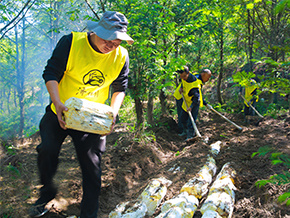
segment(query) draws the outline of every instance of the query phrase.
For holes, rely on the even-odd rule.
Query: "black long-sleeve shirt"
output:
[[[53,80],[57,80],[55,81],[60,82],[63,76],[66,69],[68,59],[72,42],[72,34],[69,34],[62,37],[57,44],[53,52],[51,57],[48,61],[43,73],[43,77],[45,81],[45,83],[48,81]],[[129,56],[127,56],[125,63],[119,75],[116,80],[112,83],[112,87],[114,92],[123,92],[127,89],[128,85],[129,63]],[[88,37],[90,43],[90,41],[89,32]]]

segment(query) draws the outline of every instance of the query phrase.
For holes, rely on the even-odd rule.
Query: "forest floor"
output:
[[[114,132],[107,137],[107,150],[103,156],[102,165],[103,170],[99,217],[104,218],[120,203],[137,199],[151,179],[162,176],[172,181],[164,198],[152,218],[157,215],[163,202],[177,195],[182,186],[198,172],[205,163],[210,149],[209,145],[220,140],[222,144],[220,152],[215,159],[219,171],[225,163],[230,162],[237,173],[234,179],[236,188],[235,195],[235,205],[232,217],[290,217],[290,207],[277,202],[278,196],[290,189],[290,184],[278,187],[269,183],[261,189],[254,184],[257,180],[269,178],[273,174],[289,170],[281,165],[272,165],[268,155],[251,157],[260,148],[266,146],[272,147],[277,151],[290,155],[290,115],[285,115],[277,118],[265,117],[258,126],[254,125],[259,118],[253,118],[251,122],[246,124],[242,115],[225,114],[225,116],[243,128],[240,132],[233,126],[218,116],[210,112],[200,111],[200,118],[197,123],[199,130],[203,137],[209,137],[208,143],[201,141],[187,143],[176,133],[177,123],[170,117],[164,117],[158,121],[159,127],[151,129],[151,133],[143,133],[139,139],[134,131],[132,126],[122,123],[117,124]],[[13,143],[13,153],[8,152],[1,147],[1,171],[0,182],[1,186],[0,217],[14,217],[18,218],[28,217],[27,210],[38,197],[39,183],[36,162],[37,154],[35,148],[40,142],[39,132],[29,138],[23,139]],[[67,138],[61,150],[58,172],[55,177],[55,182],[58,186],[58,196],[47,205],[51,212],[44,217],[66,217],[80,214],[80,203],[82,195],[81,180],[81,173],[72,143],[70,138]],[[194,218],[201,217],[199,210],[195,213]],[[200,202],[204,202],[204,197]]]

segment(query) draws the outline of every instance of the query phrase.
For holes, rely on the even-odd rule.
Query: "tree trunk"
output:
[[[290,114],[290,96],[286,99],[288,99],[289,105],[289,111],[288,109],[289,116]]]
[[[161,113],[162,115],[166,115],[167,113],[167,108],[166,95],[164,91],[162,90],[164,89],[161,89],[159,94],[159,98],[161,106]],[[163,63],[165,67],[167,64],[167,55],[164,55]],[[163,42],[166,47],[166,43],[167,43],[165,39],[166,38],[163,38]],[[165,84],[165,80],[163,79],[161,82],[161,84]]]
[[[250,19],[250,10],[247,10],[248,20],[247,18],[248,32],[248,61],[250,68],[251,73],[253,70],[253,61],[252,63],[253,55],[253,47],[254,31],[254,27],[251,31],[251,25],[252,27]]]
[[[25,111],[24,110],[24,94],[25,90],[24,83],[24,77],[26,69],[25,70],[25,65],[26,47],[25,42],[26,38],[25,31],[25,18],[23,18],[22,21],[23,21],[22,32],[22,58],[21,62],[20,79],[20,91],[18,94],[20,95],[19,99],[20,111],[20,126],[19,133],[20,137],[22,137],[24,130]]]
[[[2,90],[4,89],[0,90],[0,99],[4,99],[4,94],[3,96],[4,90]],[[3,101],[4,100],[0,101],[0,109],[2,112],[3,108]]]
[[[59,19],[58,15],[59,7],[60,2],[58,1],[51,1],[50,3],[50,7],[54,9],[50,11],[50,31],[51,29],[50,36],[50,48],[51,52],[52,52],[56,44],[58,39],[57,40],[58,33],[55,31],[53,30],[58,29],[58,25]]]
[[[7,100],[7,109],[9,115],[10,113],[10,102],[11,92],[10,87],[8,87]],[[14,98],[15,100],[15,95]]]
[[[18,96],[17,90],[17,86],[16,89],[13,89],[13,93],[14,99],[13,97],[15,109],[16,108],[18,107],[17,98],[18,100],[17,94]],[[18,60],[18,59],[17,58],[17,60]],[[17,66],[18,68],[18,65]],[[8,101],[8,103],[9,103],[9,102]]]
[[[147,116],[148,122],[151,126],[152,125],[154,124],[153,117],[153,108],[154,110],[153,101],[153,95],[149,94],[152,92],[149,91],[149,93],[147,108]]]
[[[140,73],[140,68],[138,68],[134,71],[133,72],[133,78],[131,78],[135,81],[135,85],[131,86],[129,82],[129,87],[133,92],[133,96],[135,104],[135,110],[137,118],[137,121],[136,126],[138,129],[143,125],[144,119],[143,107],[142,98],[140,98],[142,92],[141,87]]]
[[[17,94],[19,106],[19,113],[20,117],[19,122],[19,126],[18,133],[20,137],[22,137],[24,128],[24,92],[23,88],[24,82],[24,78],[23,73],[21,68],[20,70],[19,57],[19,47],[18,38],[17,27],[15,27],[15,35],[16,53],[16,62],[17,80]],[[24,36],[24,28],[23,26],[23,38]],[[22,57],[22,61],[24,61],[24,57]],[[24,52],[25,51],[22,51],[22,56]],[[23,65],[23,63],[21,66],[22,69]],[[21,42],[23,43],[23,41]],[[23,46],[23,44],[21,45]]]
[[[135,109],[137,117],[137,128],[139,128],[144,121],[143,109],[143,105],[141,100],[136,94],[134,99],[135,105]]]
[[[220,66],[220,70],[218,78],[217,90],[217,94],[218,102],[221,104],[223,104],[223,100],[221,94],[221,86],[223,74],[222,70],[222,66]]]
[[[167,112],[166,108],[167,104],[166,103],[166,96],[163,90],[161,89],[160,91],[159,98],[161,106],[161,109],[162,115],[166,115],[167,114],[166,110]]]
[[[220,34],[220,70],[218,78],[217,90],[217,94],[218,102],[221,104],[223,104],[223,101],[221,93],[221,87],[223,75],[223,55],[224,57],[223,48],[224,41],[223,36],[224,38],[223,33],[223,21],[221,17]]]
[[[199,36],[197,48],[198,52],[197,50],[197,56],[196,58],[198,70],[199,72],[201,65],[201,63],[202,59],[201,61],[202,53],[202,43],[199,43],[199,41],[202,37],[203,31],[199,31]]]
[[[177,41],[175,45],[175,58],[177,59],[179,55],[179,45],[178,40],[175,41]],[[179,75],[177,72],[177,75],[175,77],[175,82],[176,88],[178,86],[179,82]]]
[[[270,92],[269,91],[269,96],[268,100],[269,104],[273,104],[274,102],[274,93]]]

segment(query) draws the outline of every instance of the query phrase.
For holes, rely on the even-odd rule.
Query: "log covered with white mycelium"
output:
[[[94,102],[83,99],[73,97],[66,100],[65,105],[68,109],[68,111],[64,111],[64,118],[66,123],[66,127],[72,129],[98,134],[106,134],[110,132],[113,121],[113,111],[111,107],[107,105]]]
[[[155,218],[192,218],[197,209],[199,202],[197,198],[193,195],[189,195],[187,192],[183,192],[171,199],[166,201],[162,206],[161,209],[161,213]]]
[[[215,157],[219,154],[222,142],[221,141],[217,141],[217,142],[211,144],[210,146],[211,148],[210,153]]]
[[[191,195],[193,195],[197,198],[199,199],[206,195],[209,186],[212,181],[212,177],[216,174],[217,167],[216,166],[215,159],[209,156],[206,163],[205,164],[197,174],[191,179],[181,188],[180,192],[186,192]]]
[[[147,212],[147,208],[144,202],[140,201],[140,199],[136,199],[138,200],[130,202],[125,202],[118,205],[116,207],[113,211],[110,212],[109,217],[110,218],[144,218]]]
[[[220,181],[214,183],[209,191],[209,187],[212,182],[213,178],[216,174],[217,168],[215,160],[212,156],[216,157],[219,153],[221,145],[221,141],[218,141],[210,146],[211,150],[206,162],[199,172],[182,187],[179,194],[171,199],[165,201],[161,207],[161,211],[156,218],[189,218],[193,217],[199,206],[199,199],[203,198],[209,192],[208,196],[212,195],[215,198],[221,198],[225,203],[219,203],[216,207],[212,206],[212,199],[210,198],[205,206],[202,207],[202,213],[205,218],[215,218],[226,217],[223,215],[231,215],[232,213],[233,204],[230,204],[234,198],[233,190],[235,187],[230,185],[236,172],[227,164],[223,167],[216,180]],[[152,216],[166,194],[167,188],[172,182],[160,177],[159,179],[153,179],[148,185],[135,202],[128,202],[118,205],[115,210],[110,213],[109,218],[141,218],[147,216]],[[229,205],[228,209],[225,205]]]
[[[216,217],[228,218],[232,217],[233,212],[234,208],[235,196],[234,190],[236,190],[234,183],[234,179],[236,172],[232,167],[230,163],[226,163],[222,168],[216,179],[212,185],[210,189],[207,197],[200,209],[201,213],[203,214],[202,218],[212,218],[214,213]]]
[[[143,191],[135,202],[133,206],[129,207],[126,206],[133,202],[129,202],[123,203],[119,205],[117,205],[117,206],[114,210],[110,212],[109,217],[110,218],[140,218],[146,216],[144,215],[152,216],[155,212],[156,208],[159,206],[167,191],[167,187],[171,185],[171,181],[163,177],[159,177],[161,178],[152,179]]]

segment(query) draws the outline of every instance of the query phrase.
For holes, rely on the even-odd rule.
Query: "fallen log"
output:
[[[212,217],[217,217],[228,218],[232,217],[233,212],[234,208],[235,196],[234,190],[236,190],[234,183],[234,178],[236,174],[235,170],[231,167],[230,163],[226,163],[222,168],[216,179],[212,185],[210,189],[207,197],[200,209],[200,211],[203,215],[202,218],[208,218],[210,214],[219,214]]]
[[[171,185],[172,182],[162,177],[156,179],[152,179],[138,198],[134,203],[133,206],[128,207],[126,206],[132,204],[132,202],[126,202],[116,206],[114,210],[110,212],[109,217],[110,218],[138,218],[146,216],[144,215],[152,216],[164,197],[167,191],[167,187]]]

